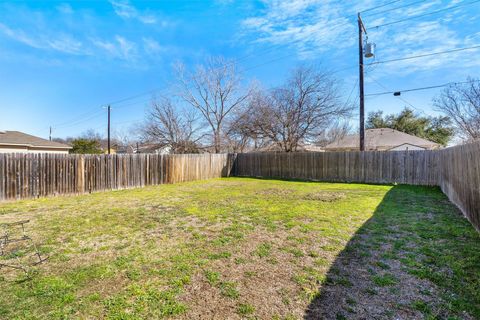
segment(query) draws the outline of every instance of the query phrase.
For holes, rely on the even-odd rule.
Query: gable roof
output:
[[[390,149],[405,144],[409,144],[429,149],[440,148],[439,144],[428,140],[405,133],[394,129],[386,128],[380,128],[376,129],[369,129],[365,130],[365,145],[367,150],[374,150],[378,148],[385,149]],[[353,135],[348,135],[326,146],[325,149],[359,149],[359,134],[351,134]]]
[[[67,149],[71,149],[72,147],[68,145],[61,143],[44,139],[18,131],[0,131],[0,145],[6,145],[25,146],[29,147],[50,148]]]

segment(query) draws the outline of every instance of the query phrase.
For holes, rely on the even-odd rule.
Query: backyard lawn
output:
[[[30,280],[21,272],[4,268],[0,269],[0,319],[155,319],[159,318],[194,319],[480,319],[480,236],[468,222],[437,188],[405,186],[324,183],[236,178],[226,178],[87,195],[31,200],[0,204],[0,223],[28,219],[27,232],[50,259],[30,270]],[[3,256],[9,259],[14,252]]]

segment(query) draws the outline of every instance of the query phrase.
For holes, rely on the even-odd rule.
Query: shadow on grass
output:
[[[359,229],[330,267],[325,280],[321,285],[318,293],[305,312],[304,319],[480,319],[480,236],[469,223],[437,188],[400,185],[393,187],[386,195],[372,217]]]

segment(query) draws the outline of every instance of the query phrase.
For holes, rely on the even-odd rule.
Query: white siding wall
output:
[[[48,148],[29,148],[25,146],[16,146],[0,145],[0,153],[48,153],[63,154],[67,154],[69,153],[68,149]]]

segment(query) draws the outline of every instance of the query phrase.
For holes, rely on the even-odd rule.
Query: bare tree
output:
[[[172,153],[199,153],[199,142],[202,137],[199,133],[199,129],[196,125],[197,118],[193,112],[189,112],[185,110],[179,110],[174,107],[170,99],[163,98],[152,100],[151,108],[146,121],[142,129],[143,139],[148,142],[153,143],[160,148],[168,147]]]
[[[257,136],[270,141],[286,152],[296,151],[300,142],[313,141],[333,122],[350,114],[351,107],[340,102],[338,88],[335,80],[326,72],[321,72],[312,67],[302,66],[293,70],[286,84],[265,94],[260,93],[250,102],[255,105],[255,112],[246,116],[245,123],[250,123],[251,132]]]
[[[89,140],[93,140],[97,141],[101,143],[103,139],[104,140],[105,140],[100,133],[93,129],[89,129],[85,131],[80,135],[80,138],[88,139]]]
[[[319,146],[324,147],[332,142],[340,140],[348,134],[352,132],[352,128],[350,124],[346,121],[336,121],[331,125],[323,130],[317,137],[315,143]]]
[[[241,107],[245,102],[249,95],[249,90],[243,90],[241,84],[241,79],[236,69],[235,63],[221,58],[211,58],[205,65],[197,67],[196,71],[192,73],[186,72],[183,65],[177,65],[176,70],[180,85],[180,97],[189,104],[199,111],[210,128],[213,142],[214,151],[218,153],[222,151],[222,139],[225,135],[225,126],[228,119],[236,109]]]
[[[228,152],[232,152],[241,153],[256,148],[256,142],[255,135],[251,131],[249,125],[244,125],[246,124],[245,117],[248,113],[242,111],[242,113],[237,113],[234,118],[227,123],[224,138],[224,146]]]
[[[135,129],[136,126],[129,129],[118,129],[114,130],[113,134],[113,138],[112,141],[114,146],[116,146],[116,152],[119,153],[133,153],[135,150],[135,145],[139,141],[135,139],[135,134],[134,136],[133,132],[136,128]]]
[[[480,80],[469,78],[466,84],[455,84],[446,88],[440,95],[433,100],[433,104],[438,110],[443,112],[452,119],[461,138],[467,141],[480,139]]]
[[[227,135],[231,139],[233,138],[242,149],[238,152],[243,152],[247,149],[256,149],[265,147],[271,142],[265,133],[268,128],[268,117],[270,109],[270,102],[266,92],[258,88],[256,88],[251,90],[250,94],[248,98],[248,102],[235,112],[233,118],[229,123]]]

